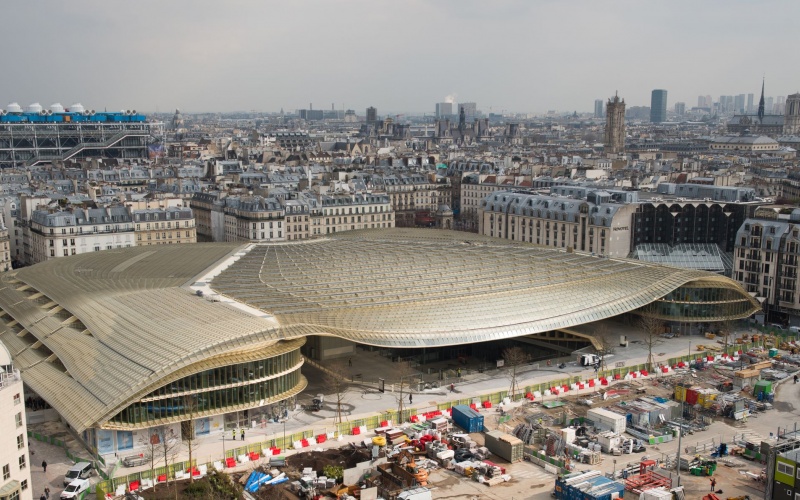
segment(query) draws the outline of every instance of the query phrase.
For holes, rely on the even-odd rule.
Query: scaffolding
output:
[[[164,127],[162,122],[146,122],[141,114],[141,121],[86,121],[82,122],[70,121],[22,121],[16,122],[0,121],[0,168],[15,168],[28,167],[43,163],[73,159],[102,158],[133,159],[148,158],[150,144],[163,141]],[[117,113],[107,113],[113,119]]]

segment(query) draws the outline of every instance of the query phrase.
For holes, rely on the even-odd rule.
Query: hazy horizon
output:
[[[78,102],[95,109],[132,109],[167,112],[180,108],[183,112],[292,111],[314,105],[314,109],[354,109],[361,116],[367,106],[375,106],[381,115],[396,113],[433,113],[435,104],[452,95],[456,102],[475,102],[483,113],[591,112],[595,99],[609,99],[617,90],[629,106],[649,106],[651,89],[667,89],[669,107],[684,101],[688,109],[697,105],[697,97],[754,93],[758,102],[762,76],[766,76],[766,97],[785,96],[800,90],[800,69],[782,56],[796,41],[793,14],[800,14],[800,3],[787,0],[752,2],[741,0],[698,2],[575,1],[533,0],[480,2],[476,0],[410,0],[394,3],[357,0],[277,2],[188,0],[117,2],[96,0],[13,2],[6,5],[7,21],[0,38],[7,47],[5,76],[0,83],[0,109],[15,101],[24,107],[33,102],[70,104]]]

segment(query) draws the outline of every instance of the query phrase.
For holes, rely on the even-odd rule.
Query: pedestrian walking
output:
[[[241,434],[241,440],[244,441],[245,439],[245,430],[243,427],[241,430],[240,436]]]
[[[40,500],[47,500],[45,495],[44,493],[40,496]]]
[[[794,384],[797,384],[798,382],[798,376],[796,373],[793,378],[794,382]]]
[[[454,392],[454,385],[452,382],[450,385],[450,392]]]
[[[352,358],[349,358],[348,361],[348,366],[351,367],[352,367]]]
[[[409,404],[413,404],[413,394],[410,393],[409,396]]]
[[[43,460],[42,464],[41,465],[43,469],[43,473],[44,471],[46,474],[47,465],[48,465],[46,461]]]
[[[50,491],[49,487],[46,487],[44,491],[46,499],[50,500],[49,499],[50,495]]]
[[[457,371],[457,377],[460,378],[461,378],[461,368],[458,368]]]
[[[711,490],[711,492],[715,491],[716,483],[717,485],[716,479],[712,477],[710,480]]]
[[[232,429],[232,438],[235,442],[236,438],[236,429],[234,429],[236,428]]]

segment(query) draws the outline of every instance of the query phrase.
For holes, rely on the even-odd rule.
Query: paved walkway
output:
[[[193,456],[200,462],[211,462],[222,459],[223,451],[249,444],[267,442],[302,431],[313,430],[315,435],[333,431],[336,411],[332,395],[326,393],[322,411],[310,412],[294,409],[285,423],[270,423],[247,430],[244,444],[240,439],[232,440],[230,431],[213,433],[195,440]],[[391,391],[391,384],[387,384],[385,394],[376,390],[377,373],[390,380],[404,370],[399,364],[381,356],[377,352],[359,351],[354,361],[352,370],[362,374],[363,383],[358,383],[348,388],[343,400],[343,411],[345,422],[371,417],[389,410],[397,410],[399,393]],[[445,387],[423,390],[412,389],[413,404],[409,405],[405,390],[403,409],[415,408],[418,413],[435,409],[437,404],[458,399],[470,398],[508,390],[510,386],[507,369],[480,371],[464,369],[461,379],[455,379],[456,392],[452,393]],[[596,371],[578,365],[577,361],[570,360],[564,370],[541,362],[517,368],[517,376],[521,387],[580,375],[584,379],[594,378]],[[616,362],[632,365],[646,363],[647,350],[642,341],[643,335],[630,329],[625,329],[629,342],[628,347],[618,347],[606,368],[613,368]],[[692,346],[713,341],[697,336],[684,336],[663,341],[654,351],[655,363],[665,361],[669,358],[696,352]],[[321,371],[307,364],[302,370],[309,381],[309,387],[299,399],[300,403],[318,393],[325,393]],[[130,473],[146,469],[146,467],[119,468],[117,474]],[[188,454],[184,449],[175,460],[188,459]],[[590,394],[598,389],[585,388],[581,393]],[[340,445],[336,442],[323,444],[322,448]],[[453,379],[447,378],[445,386]],[[370,378],[364,374],[374,374]]]

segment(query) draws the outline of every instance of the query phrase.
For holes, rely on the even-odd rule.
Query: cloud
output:
[[[409,0],[401,2],[376,2],[368,0],[234,1],[189,0],[114,2],[104,0],[42,1],[9,3],[4,10],[6,20],[0,39],[6,47],[0,93],[19,103],[81,101],[96,108],[183,109],[188,111],[269,110],[305,108],[310,102],[360,110],[374,104],[381,113],[430,112],[443,95],[477,102],[479,108],[510,111],[591,110],[595,98],[607,98],[617,89],[630,105],[648,105],[652,88],[668,88],[670,101],[696,102],[696,96],[758,92],[762,73],[767,72],[767,95],[787,95],[800,87],[800,69],[785,58],[786,48],[795,45],[793,20],[800,14],[800,2],[786,0],[762,3],[733,0],[724,3],[675,0],[670,2],[517,0]]]

